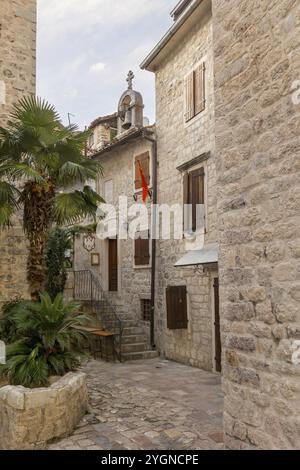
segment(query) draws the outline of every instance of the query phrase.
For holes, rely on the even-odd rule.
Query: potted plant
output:
[[[7,362],[0,367],[0,377],[7,379],[10,385],[0,388],[0,449],[44,448],[49,440],[69,434],[87,410],[87,392],[84,374],[76,372],[81,363],[83,344],[86,338],[84,333],[77,328],[89,321],[87,317],[77,313],[80,305],[74,301],[64,304],[62,294],[58,294],[52,303],[49,294],[45,293],[40,295],[40,302],[18,300],[5,305],[0,323],[0,337],[7,343]]]

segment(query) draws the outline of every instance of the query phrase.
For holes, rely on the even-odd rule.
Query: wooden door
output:
[[[109,291],[118,291],[118,243],[117,239],[110,239],[109,242],[109,255],[108,259],[109,263],[109,270],[108,268],[109,276]]]
[[[216,370],[217,372],[221,372],[222,368],[222,361],[221,363],[222,358],[221,337],[220,326],[220,322],[219,299],[219,279],[215,277],[214,282],[214,317],[215,345],[215,364]]]

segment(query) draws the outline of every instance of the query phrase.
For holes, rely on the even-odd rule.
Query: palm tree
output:
[[[90,180],[95,181],[101,169],[96,161],[84,157],[84,151],[89,133],[78,131],[76,126],[72,125],[65,127],[62,123],[54,107],[39,98],[29,97],[21,100],[14,108],[6,129],[0,127],[0,227],[7,227],[11,225],[13,215],[23,208],[23,227],[29,243],[29,252],[27,264],[27,276],[31,295],[34,297],[45,289],[46,270],[44,251],[50,229],[54,224],[61,225],[70,225],[91,216],[95,219],[98,204],[104,200],[85,182]]]

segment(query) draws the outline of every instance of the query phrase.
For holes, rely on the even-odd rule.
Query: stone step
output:
[[[136,335],[140,335],[144,334],[142,327],[138,326],[134,326],[132,327],[125,327],[123,330],[123,336]]]
[[[146,359],[150,359],[158,357],[158,351],[148,350],[146,351],[137,352],[131,353],[122,353],[122,360],[125,361],[132,361]]]
[[[147,342],[146,335],[142,334],[138,335],[124,335],[123,333],[122,338],[122,344],[129,344],[138,343]]]
[[[122,320],[121,318],[121,321],[124,329],[125,328],[138,327],[140,326],[138,321],[132,320]]]
[[[123,353],[127,353],[142,352],[147,350],[148,346],[146,341],[144,342],[136,343],[132,343],[122,344],[122,351]]]

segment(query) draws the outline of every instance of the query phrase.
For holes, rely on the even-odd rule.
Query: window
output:
[[[186,286],[169,286],[166,290],[167,316],[167,327],[172,330],[187,329],[188,325],[187,310],[187,291]]]
[[[150,262],[150,247],[149,232],[147,232],[147,234],[140,233],[134,241],[134,262],[135,266],[149,266]]]
[[[151,300],[149,299],[141,299],[141,307],[142,321],[149,322],[151,321]]]
[[[113,202],[114,197],[113,192],[113,180],[109,180],[104,182],[104,198],[106,203],[108,204],[112,204]]]
[[[183,187],[184,195],[184,230],[191,230],[194,232],[197,230],[205,227],[205,215],[204,211],[205,201],[205,193],[204,189],[205,181],[205,174],[204,169],[202,166],[201,168],[185,173],[183,182],[184,188]]]
[[[203,111],[205,110],[206,101],[205,96],[205,63],[203,62],[185,78],[185,121],[187,122]]]
[[[150,157],[149,152],[145,152],[145,153],[135,157],[135,188],[136,192],[142,188],[142,180],[139,166],[138,162],[140,162],[143,172],[144,175],[148,185],[150,185]]]

